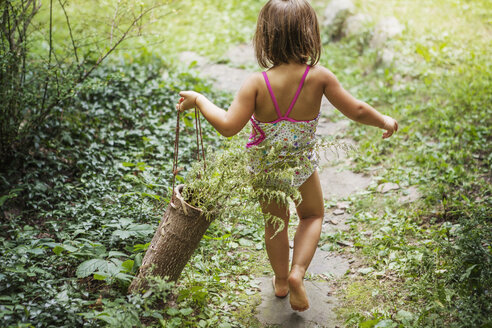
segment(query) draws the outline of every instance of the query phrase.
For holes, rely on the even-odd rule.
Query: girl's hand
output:
[[[398,125],[397,121],[390,117],[385,115],[383,115],[384,119],[384,124],[383,129],[387,130],[386,131],[383,135],[383,139],[389,138],[392,134],[398,130]]]
[[[197,107],[197,105],[196,101],[198,97],[202,96],[202,95],[196,92],[192,91],[181,91],[179,94],[181,97],[179,101],[176,105],[176,109],[181,112],[190,109]]]

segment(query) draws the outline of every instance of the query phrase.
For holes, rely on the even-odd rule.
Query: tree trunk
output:
[[[193,207],[184,201],[180,192],[182,191],[184,185],[180,185],[175,188],[175,195],[171,201],[144,257],[138,274],[129,287],[128,291],[133,292],[147,287],[147,283],[145,278],[152,266],[153,268],[151,274],[157,276],[166,277],[171,281],[176,281],[196,248],[211,222],[204,217],[202,210]]]

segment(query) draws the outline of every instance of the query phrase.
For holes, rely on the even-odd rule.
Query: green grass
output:
[[[349,234],[358,247],[356,253],[374,271],[367,279],[368,284],[378,275],[380,292],[387,297],[369,305],[353,302],[352,290],[363,294],[358,281],[346,280],[348,290],[341,312],[348,326],[393,326],[398,324],[411,327],[445,326],[450,327],[490,325],[491,297],[489,292],[491,252],[491,185],[490,181],[491,155],[492,98],[490,92],[492,72],[490,61],[490,14],[486,1],[466,2],[437,1],[429,2],[393,1],[382,7],[378,1],[358,2],[358,12],[370,13],[376,23],[380,17],[394,15],[406,26],[403,34],[388,44],[396,53],[394,64],[385,66],[378,62],[379,50],[366,47],[371,34],[366,31],[359,35],[326,45],[322,62],[335,72],[347,89],[382,112],[395,117],[400,122],[400,132],[384,143],[377,129],[354,124],[347,135],[358,141],[359,149],[352,155],[358,171],[375,168],[375,183],[368,189],[373,193],[352,198],[356,207]],[[415,203],[401,206],[396,195],[381,195],[375,191],[377,183],[396,182],[404,189],[416,185],[424,197]],[[365,229],[373,232],[370,237],[361,234]]]
[[[263,3],[262,1],[247,1],[233,0],[229,1],[211,0],[197,1],[193,0],[155,1],[150,0],[140,1],[143,5],[132,1],[121,1],[118,8],[116,1],[102,1],[91,0],[82,2],[69,2],[65,9],[69,16],[72,29],[80,55],[91,56],[84,52],[85,45],[97,42],[99,50],[105,50],[111,43],[111,33],[114,42],[120,31],[129,26],[134,13],[139,14],[141,9],[149,8],[156,3],[162,5],[148,14],[130,39],[122,44],[118,52],[133,53],[138,53],[145,49],[153,54],[168,58],[177,56],[181,51],[192,51],[209,56],[217,60],[222,58],[229,47],[238,43],[249,42],[254,34],[257,15]],[[54,1],[54,37],[58,45],[57,50],[72,51],[72,45],[69,41],[69,32],[66,26],[66,19],[60,6]],[[43,5],[40,14],[36,16],[35,25],[40,32],[34,47],[45,50],[48,46],[46,32],[49,26],[49,5]],[[123,18],[119,21],[119,30],[113,29],[112,22],[116,12]]]

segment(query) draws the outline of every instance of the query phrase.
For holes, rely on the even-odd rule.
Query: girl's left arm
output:
[[[231,105],[227,111],[217,106],[201,94],[193,91],[182,91],[178,94],[182,97],[176,107],[177,110],[182,111],[197,107],[211,125],[223,136],[228,137],[235,135],[245,126],[253,114],[255,109],[256,96],[257,92],[257,73],[247,79],[236,95]]]

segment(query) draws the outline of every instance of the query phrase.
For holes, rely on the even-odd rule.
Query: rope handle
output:
[[[204,172],[206,169],[206,161],[204,148],[203,143],[203,137],[201,125],[200,115],[200,111],[195,106],[195,127],[197,148],[196,149],[196,157],[197,161],[203,160],[204,168]],[[173,166],[173,178],[172,191],[171,204],[175,194],[175,185],[176,177],[180,170],[178,167],[179,142],[180,124],[180,115],[181,113],[178,109],[177,118],[175,132],[174,153]]]

